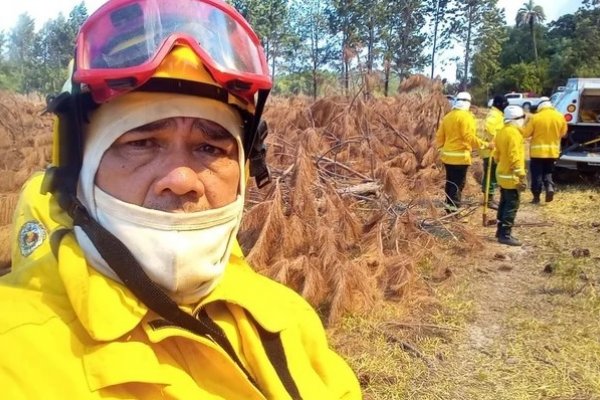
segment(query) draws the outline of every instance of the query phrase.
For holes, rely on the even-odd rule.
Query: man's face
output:
[[[96,186],[119,200],[147,208],[171,212],[193,212],[222,207],[234,201],[238,193],[240,173],[236,140],[223,128],[216,123],[196,118],[179,117],[161,120],[130,130],[119,137],[104,154],[96,175]]]

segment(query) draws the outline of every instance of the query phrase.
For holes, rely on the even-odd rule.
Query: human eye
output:
[[[215,156],[220,156],[225,154],[225,150],[220,147],[210,144],[205,143],[198,146],[196,150],[197,151],[201,153],[210,155]]]
[[[150,139],[138,139],[136,140],[131,140],[126,142],[125,145],[130,148],[137,149],[148,149],[153,147],[156,145],[154,141]]]

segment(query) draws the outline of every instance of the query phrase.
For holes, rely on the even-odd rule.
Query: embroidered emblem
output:
[[[33,251],[41,245],[45,239],[47,235],[45,229],[41,223],[37,221],[27,221],[21,228],[19,232],[19,246],[21,254],[26,257],[30,255]]]

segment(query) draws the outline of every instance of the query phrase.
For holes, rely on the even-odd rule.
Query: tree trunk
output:
[[[386,59],[384,67],[384,96],[388,98],[389,88],[390,74],[391,70],[390,65],[390,61]]]
[[[534,53],[534,58],[537,66],[538,62],[538,55],[536,39],[535,35],[534,24],[534,20],[535,19],[531,18],[529,23],[531,36],[532,37],[532,41]]]
[[[463,91],[467,90],[468,75],[469,69],[470,47],[471,38],[472,30],[472,23],[474,8],[474,6],[468,5],[468,22],[467,35],[465,47],[465,63],[463,81],[461,85]]]
[[[436,3],[436,9],[434,17],[435,21],[434,23],[433,42],[432,54],[431,69],[431,79],[434,79],[435,57],[437,44],[437,40],[439,21],[439,0]]]

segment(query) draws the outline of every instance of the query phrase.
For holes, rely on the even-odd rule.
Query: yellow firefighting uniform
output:
[[[486,142],[478,138],[476,131],[476,124],[474,116],[470,111],[457,109],[453,109],[444,117],[436,134],[436,147],[441,149],[441,159],[444,164],[457,165],[471,165],[472,161],[471,152],[474,148],[481,149],[487,146]]]
[[[149,310],[124,286],[100,274],[88,265],[72,231],[72,222],[51,195],[40,195],[41,174],[32,178],[24,187],[15,217],[15,245],[13,249],[13,271],[0,279],[0,388],[4,399],[220,399],[292,399],[280,376],[289,375],[302,399],[360,399],[361,395],[357,379],[346,363],[329,348],[321,321],[310,305],[290,289],[256,273],[247,265],[238,246],[234,250],[225,273],[216,289],[188,312],[203,310],[222,329],[244,367],[256,382],[256,387],[226,352],[211,339],[172,325]],[[273,361],[265,343],[265,334],[280,344],[279,363]]]
[[[559,158],[560,152],[560,140],[567,132],[567,124],[563,115],[553,108],[545,108],[532,115],[524,127],[522,131],[525,138],[531,137],[530,148],[530,158],[548,158],[555,159]]]

